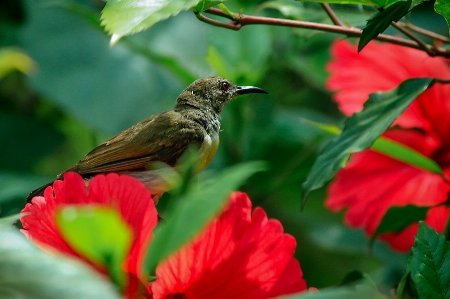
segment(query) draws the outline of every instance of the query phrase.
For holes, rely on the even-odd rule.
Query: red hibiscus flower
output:
[[[330,187],[326,206],[335,212],[346,207],[345,223],[352,227],[363,228],[371,236],[389,207],[412,204],[420,206],[433,206],[444,202],[448,199],[449,185],[441,176],[411,166],[370,150],[353,154],[347,166],[338,173]],[[333,59],[328,66],[331,76],[327,83],[329,89],[337,92],[334,98],[343,114],[350,115],[362,109],[363,104],[371,92],[391,90],[408,78],[419,77],[450,78],[450,70],[446,61],[441,58],[431,58],[422,51],[394,45],[372,42],[358,55],[355,46],[343,40],[334,44],[332,48]],[[446,176],[450,176],[450,86],[437,84],[417,98],[409,108],[394,122],[394,126],[382,136],[405,145],[436,161],[443,169]],[[399,234],[387,234],[382,236],[395,250],[404,251],[410,250],[418,225],[412,225]],[[445,207],[430,208],[425,221],[439,232],[443,231],[450,211]]]
[[[157,221],[157,215],[154,203],[149,192],[139,181],[127,176],[119,176],[113,173],[106,175],[97,175],[90,182],[87,191],[84,181],[81,176],[75,173],[69,172],[64,175],[64,181],[56,180],[52,187],[47,187],[44,193],[44,197],[34,197],[31,204],[27,204],[22,212],[28,214],[20,219],[24,228],[22,232],[30,239],[39,245],[44,247],[49,246],[56,250],[79,258],[87,262],[104,274],[105,270],[73,250],[61,236],[55,222],[56,211],[63,206],[72,205],[78,205],[95,204],[116,209],[123,219],[132,230],[134,236],[129,255],[123,266],[125,272],[130,275],[127,290],[129,294],[136,292],[137,282],[136,277],[142,278],[140,271],[148,244]]]
[[[181,249],[158,266],[156,272],[157,280],[151,286],[155,299],[166,298],[213,298],[217,299],[224,298],[270,298],[285,294],[290,294],[306,290],[306,283],[303,279],[299,264],[293,257],[296,245],[295,239],[291,236],[283,233],[283,229],[279,221],[272,219],[268,220],[267,216],[261,208],[257,208],[251,214],[251,203],[246,193],[233,193],[229,205],[219,218],[214,220],[202,234],[197,237],[194,241]]]
[[[281,295],[294,293],[306,290],[306,286],[299,263],[293,257],[296,245],[295,239],[291,236],[283,233],[283,228],[277,220],[269,220],[262,209],[258,208],[251,214],[251,202],[245,193],[233,193],[229,203],[221,215],[216,219],[190,243],[186,245],[156,267],[156,281],[147,284],[148,298],[271,298]],[[29,214],[22,218],[25,233],[30,239],[43,246],[50,246],[57,250],[78,257],[92,264],[89,260],[74,251],[61,236],[55,223],[55,211],[62,206],[72,204],[82,205],[91,204],[100,204],[110,207],[115,207],[134,232],[134,242],[123,270],[142,278],[140,271],[145,253],[155,225],[157,216],[151,196],[140,182],[130,177],[113,174],[96,176],[90,183],[87,192],[84,182],[80,176],[74,173],[67,173],[62,181],[55,181],[53,188],[48,187],[43,197],[36,197],[23,209]]]

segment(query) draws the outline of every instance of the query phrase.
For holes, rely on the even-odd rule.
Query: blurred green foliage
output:
[[[245,27],[237,32],[200,23],[190,11],[158,23],[146,31],[119,41],[112,49],[109,45],[110,38],[99,25],[100,12],[105,3],[98,0],[8,1],[0,2],[0,49],[13,46],[29,57],[35,64],[34,72],[28,75],[14,69],[0,81],[0,217],[20,212],[25,203],[24,199],[30,191],[48,181],[75,163],[91,149],[113,135],[154,113],[172,108],[178,94],[195,78],[213,75],[225,76],[239,84],[259,86],[270,92],[270,96],[250,95],[232,102],[223,113],[220,149],[204,175],[241,162],[257,160],[267,161],[271,169],[253,176],[241,190],[248,192],[254,204],[264,207],[269,216],[279,219],[287,232],[295,236],[298,243],[296,255],[300,262],[308,285],[318,287],[337,285],[351,271],[371,272],[383,285],[391,286],[399,282],[404,272],[407,257],[393,253],[379,242],[369,251],[368,240],[362,232],[348,229],[341,222],[342,215],[329,213],[323,206],[324,189],[313,192],[304,210],[300,211],[300,189],[319,150],[327,139],[327,134],[301,122],[301,118],[326,123],[338,124],[342,118],[325,87],[327,62],[330,58],[329,47],[336,35],[258,25]],[[282,9],[264,9],[263,1],[227,1],[233,11],[281,16]],[[300,19],[317,18],[318,4],[292,2]],[[423,21],[426,17],[427,6],[421,6],[412,13]],[[170,194],[165,194],[158,207],[164,208],[164,202],[170,201]],[[352,18],[353,11],[338,12],[344,18]]]
[[[0,298],[24,298],[47,299],[65,298],[70,299],[81,298],[92,299],[96,298],[113,299],[119,299],[116,289],[101,276],[90,267],[79,261],[55,253],[49,254],[36,247],[27,240],[25,236],[15,229],[2,225],[5,219],[2,219],[0,234],[0,278],[2,282],[0,290]]]

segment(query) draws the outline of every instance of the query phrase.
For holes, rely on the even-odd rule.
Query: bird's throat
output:
[[[212,136],[214,134],[218,134],[220,130],[220,116],[214,111],[210,110],[206,110],[195,108],[187,108],[178,112],[185,118],[196,122],[204,128],[208,135]]]

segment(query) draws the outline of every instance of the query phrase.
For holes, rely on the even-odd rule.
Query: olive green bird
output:
[[[63,174],[70,171],[78,173],[84,177],[87,182],[95,174],[112,172],[129,175],[141,181],[151,193],[156,201],[170,187],[158,171],[148,167],[154,162],[162,162],[174,168],[178,160],[191,145],[199,148],[197,172],[203,170],[211,161],[215,154],[219,144],[220,114],[227,103],[240,95],[252,93],[268,93],[262,89],[252,86],[238,86],[229,80],[219,77],[207,77],[195,81],[182,92],[176,100],[176,104],[173,110],[156,114],[127,129],[95,148],[90,152],[75,165],[57,176],[57,179],[63,179]],[[53,183],[52,182],[31,192],[27,199],[29,203],[34,196],[42,195],[45,188]]]

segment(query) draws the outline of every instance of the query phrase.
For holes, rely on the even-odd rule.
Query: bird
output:
[[[244,94],[257,93],[269,94],[268,92],[258,87],[252,86],[239,86],[227,79],[218,76],[197,79],[181,92],[177,98],[174,109],[153,115],[114,136],[92,150],[73,166],[57,176],[56,179],[62,180],[65,172],[76,172],[84,178],[87,185],[90,178],[97,174],[114,173],[130,175],[141,181],[150,192],[156,204],[162,194],[171,189],[159,169],[152,169],[152,163],[163,163],[173,168],[187,149],[193,146],[198,148],[198,163],[196,172],[203,170],[212,160],[218,148],[219,143],[220,115],[226,105],[235,98]],[[27,197],[27,202],[31,203],[33,197],[42,195],[47,186],[51,186],[53,181],[31,192]]]

